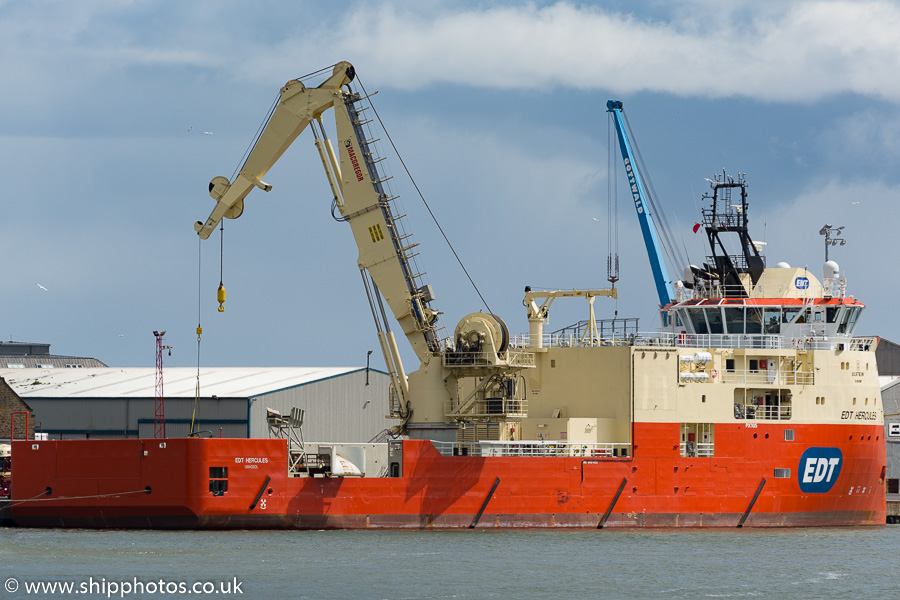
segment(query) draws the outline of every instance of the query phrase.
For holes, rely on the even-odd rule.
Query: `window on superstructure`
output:
[[[782,323],[791,323],[795,319],[802,309],[793,307],[784,307],[782,314]]]
[[[726,359],[725,361],[726,367],[726,371],[732,371],[732,373],[735,369],[735,361],[732,357],[732,359]]]
[[[852,335],[856,325],[857,319],[861,310],[859,307],[855,307],[849,310],[850,314],[847,330],[848,335]]]
[[[839,325],[838,323],[837,334],[846,333],[848,325],[851,309],[845,309],[841,308],[840,311]]]
[[[708,333],[709,329],[704,315],[705,311],[701,308],[690,308],[688,311],[688,315],[690,319],[692,328],[695,334],[703,335]]]
[[[774,468],[774,478],[784,478],[786,479],[791,477],[791,468]]]
[[[780,326],[782,317],[780,308],[766,308],[764,311],[764,326],[766,334],[780,334]]]
[[[726,307],[724,310],[726,332],[730,334],[744,334],[744,311],[743,307]]]
[[[794,430],[792,429],[785,429],[784,432],[784,440],[787,441],[792,441],[795,439],[794,436]]]
[[[747,307],[746,324],[746,334],[758,334],[762,333],[763,311],[761,308],[753,307]]]
[[[833,323],[837,322],[838,307],[832,307],[828,306],[830,307],[826,307],[826,323]]]
[[[806,308],[802,308],[798,311],[798,315],[793,322],[797,324],[803,324],[809,322],[809,310]]]
[[[718,307],[707,309],[707,318],[709,325],[711,334],[723,334],[724,332],[722,315],[720,307]]]

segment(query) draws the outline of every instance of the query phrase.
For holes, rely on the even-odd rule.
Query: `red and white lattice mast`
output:
[[[155,403],[154,438],[166,438],[165,421],[164,396],[163,385],[163,350],[168,349],[171,356],[171,346],[164,346],[163,341],[166,330],[161,331],[154,331],[153,333],[156,338],[156,370]]]

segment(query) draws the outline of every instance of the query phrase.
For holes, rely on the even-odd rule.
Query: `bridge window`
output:
[[[701,335],[709,333],[709,329],[704,315],[705,311],[701,308],[689,308],[689,314],[690,322],[695,334],[699,334]]]
[[[764,312],[765,334],[780,334],[781,312],[780,308],[766,308]]]
[[[727,333],[732,334],[744,334],[744,311],[743,307],[727,307],[724,309],[725,317],[725,324]]]
[[[747,307],[746,326],[746,334],[758,334],[762,333],[763,312],[761,308],[753,307]]]

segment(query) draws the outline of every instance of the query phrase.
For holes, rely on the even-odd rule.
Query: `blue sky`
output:
[[[206,185],[216,174],[230,177],[283,82],[342,60],[353,62],[406,162],[491,308],[517,333],[528,330],[521,299],[524,285],[549,288],[604,287],[607,249],[607,98],[622,100],[669,221],[696,264],[706,253],[704,238],[691,233],[707,178],[724,169],[748,173],[753,238],[766,241],[769,264],[782,261],[820,273],[823,256],[822,224],[844,225],[847,244],[832,251],[848,281],[848,292],[869,305],[858,332],[900,340],[900,325],[891,308],[900,286],[891,272],[900,193],[900,5],[896,2],[534,2],[156,2],[130,1],[25,2],[0,0],[0,162],[4,179],[2,237],[5,249],[2,340],[50,342],[54,353],[94,356],[113,366],[153,366],[155,329],[167,329],[171,366],[197,365],[196,322],[204,326],[200,355],[203,366],[358,366],[377,345],[348,227],[330,219],[330,194],[308,131],[266,176],[274,191],[251,193],[243,217],[226,223],[224,253],[225,313],[216,313],[219,272],[218,233],[203,244],[200,269],[193,221],[205,219],[212,207]],[[447,326],[482,307],[402,172],[399,160],[387,158]],[[620,301],[597,301],[598,316],[640,317],[642,330],[655,328],[656,298],[634,211],[624,197],[619,208]],[[586,316],[587,305],[556,303],[551,315],[550,331]]]

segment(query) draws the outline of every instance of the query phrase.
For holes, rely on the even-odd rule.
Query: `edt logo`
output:
[[[832,488],[839,475],[842,463],[842,454],[839,448],[811,447],[804,451],[800,459],[798,474],[800,489],[805,493],[826,493]]]
[[[795,286],[797,289],[804,290],[809,288],[810,282],[809,278],[805,277],[796,277],[795,280]]]

